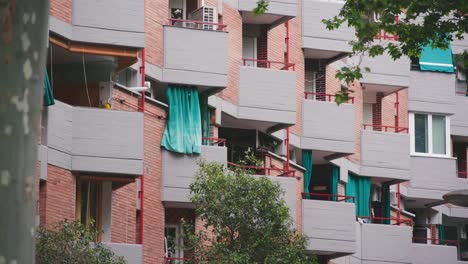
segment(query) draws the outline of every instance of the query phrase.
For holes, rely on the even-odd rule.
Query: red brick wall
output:
[[[237,89],[238,85],[239,67],[241,63],[242,59],[242,19],[238,10],[233,8],[229,5],[224,3],[223,6],[223,23],[227,25],[228,37],[228,73],[229,71],[227,88],[217,95],[233,104],[237,104],[238,100],[238,93]]]
[[[167,24],[168,20],[168,8],[169,1],[165,0],[156,0],[154,1],[145,1],[145,50],[146,60],[150,63],[162,67],[163,65],[163,25]]]
[[[160,144],[164,130],[165,124],[165,120],[160,120],[152,116],[146,115],[144,119],[144,198],[144,209],[143,222],[144,228],[143,255],[144,263],[162,263],[164,255],[164,209],[161,200],[161,151]],[[165,110],[147,101],[145,108],[149,111],[160,114],[165,114]]]
[[[372,106],[372,115],[373,121],[372,119],[373,124],[371,125],[374,125],[373,130],[377,131],[381,131],[382,130],[380,126],[382,125],[382,110],[383,112],[382,105],[382,101],[384,96],[383,93],[377,93],[376,96],[376,104],[375,102]]]
[[[49,224],[61,221],[65,219],[71,220],[75,220],[75,211],[76,183],[74,175],[70,171],[48,164],[48,172],[47,181],[43,187],[43,191],[40,192],[40,208],[41,206],[40,214],[41,224]]]
[[[53,0],[51,1],[50,2],[50,15],[53,16],[58,19],[69,24],[73,23],[72,22],[72,0]]]
[[[124,186],[112,192],[112,205],[111,238],[111,242],[116,243],[127,243],[132,244],[137,241],[136,234],[136,184],[132,183]]]
[[[165,126],[165,120],[161,120],[151,115],[145,115],[144,120],[144,184],[143,233],[143,255],[144,263],[162,263],[164,255],[164,221],[165,217],[164,208],[161,202],[161,153],[160,144]],[[118,89],[113,89],[113,96],[125,99],[125,101],[135,105],[139,103],[138,98]],[[145,111],[161,115],[165,115],[165,110],[158,105],[147,100],[145,104]],[[127,188],[122,189],[123,194],[119,197],[124,200],[128,197],[133,200],[136,196],[136,190],[133,183]],[[135,107],[124,105],[119,102],[113,101],[112,109],[132,111],[136,111]],[[132,228],[136,230],[136,209],[134,206],[132,216],[135,222],[128,230]]]

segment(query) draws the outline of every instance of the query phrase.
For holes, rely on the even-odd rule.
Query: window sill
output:
[[[446,155],[436,154],[422,153],[418,153],[414,152],[409,154],[411,155],[409,156],[420,157],[424,157],[437,158],[441,158],[457,160],[456,159],[455,157],[451,157]]]

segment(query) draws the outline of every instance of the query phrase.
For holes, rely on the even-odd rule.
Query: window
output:
[[[86,226],[92,226],[96,229],[97,233],[96,241],[101,241],[102,225],[102,182],[97,181],[83,180],[78,178],[77,182],[76,213],[76,219]]]
[[[183,240],[181,236],[181,232],[180,227],[179,225],[171,224],[166,224],[165,229],[165,255],[170,258],[182,258],[184,257],[183,246]],[[171,260],[166,263],[175,264],[182,263],[182,261],[176,260]]]
[[[443,115],[439,115],[416,113],[411,113],[410,116],[411,149],[412,154],[425,154],[433,156],[437,156],[450,157],[450,139],[448,135],[450,135],[449,129],[450,125],[449,121],[450,121],[449,117]]]

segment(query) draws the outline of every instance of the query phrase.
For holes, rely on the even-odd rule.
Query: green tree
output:
[[[468,1],[462,0],[346,0],[344,5],[339,14],[330,19],[324,19],[323,22],[329,30],[335,30],[344,25],[354,28],[356,35],[356,40],[351,42],[353,50],[352,56],[366,54],[372,57],[378,56],[386,52],[395,60],[403,56],[420,57],[421,47],[429,44],[434,48],[446,49],[449,41],[456,39],[463,39],[463,34],[468,33]],[[357,64],[352,66],[342,68],[335,77],[348,83],[362,78],[361,65]],[[382,32],[398,36],[398,41],[375,41],[375,36]],[[268,4],[261,3],[265,0],[259,0],[258,5],[266,8],[255,8],[256,14],[262,14],[267,10]],[[467,50],[457,60],[462,63],[464,68],[468,68]],[[347,95],[347,88],[338,94],[337,98],[341,103],[340,97]],[[363,69],[367,71],[372,69]]]
[[[210,231],[200,231],[194,232],[193,226],[189,232],[185,232],[184,242],[186,249],[192,252],[193,258],[203,263],[316,263],[315,258],[305,254],[305,237],[293,229],[292,223],[287,206],[281,197],[282,193],[281,187],[266,177],[255,177],[248,172],[240,169],[228,170],[219,164],[201,162],[199,171],[190,187],[191,191],[191,200],[195,206],[196,214],[205,225],[205,229]]]
[[[100,243],[94,242],[96,237],[96,232],[93,228],[89,228],[77,221],[73,222],[64,221],[52,225],[48,228],[41,226],[37,232],[36,247],[36,262],[39,264],[57,264],[61,263],[92,264],[123,264],[127,262],[121,257],[116,257],[111,250]]]

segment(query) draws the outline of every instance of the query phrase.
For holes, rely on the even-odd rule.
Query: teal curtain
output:
[[[391,217],[391,213],[390,194],[390,185],[388,184],[382,184],[382,196],[381,203],[382,217],[385,218],[389,218]],[[382,223],[385,224],[390,224],[390,220],[383,220]]]
[[[44,81],[44,98],[43,105],[46,106],[54,105],[55,103],[53,95],[53,93],[49,79],[47,72],[45,72]]]
[[[312,151],[310,150],[302,150],[302,166],[306,169],[304,175],[304,193],[309,193],[309,187],[311,179],[312,173]],[[309,194],[306,194],[306,199],[308,199],[310,198]]]
[[[346,196],[354,196],[355,198],[356,216],[363,216],[367,217],[370,216],[370,211],[369,207],[370,197],[371,182],[369,177],[361,177],[349,174],[348,178],[348,182],[346,186]],[[350,199],[348,202],[352,202]]]
[[[454,71],[453,63],[452,58],[452,52],[451,47],[449,42],[448,45],[448,49],[444,50],[438,48],[434,49],[431,46],[432,42],[426,46],[422,48],[421,55],[419,61],[421,71],[432,71],[453,73]]]
[[[208,95],[206,94],[200,94],[200,104],[201,122],[202,138],[203,136],[202,143],[204,145],[209,145],[211,141],[207,138],[210,138],[210,111],[208,105]]]
[[[331,185],[331,194],[334,195],[332,198],[333,201],[337,201],[338,190],[339,174],[339,167],[335,166],[332,166],[332,170]]]
[[[199,154],[201,151],[201,141],[202,137],[201,132],[201,119],[199,98],[197,88],[192,86],[190,87],[170,84],[167,89],[167,94],[169,109],[169,114],[161,145],[167,149],[167,150],[184,154]]]
[[[438,224],[438,237],[439,245],[442,245],[444,243],[445,235],[444,230],[444,226],[440,224],[439,226]]]

